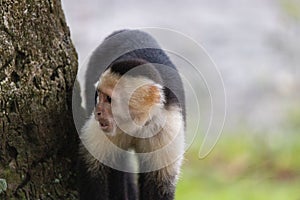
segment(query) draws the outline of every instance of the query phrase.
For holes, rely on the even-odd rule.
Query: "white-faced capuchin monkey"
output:
[[[82,144],[79,151],[78,172],[79,195],[81,200],[174,200],[175,189],[184,153],[185,113],[185,97],[182,82],[177,69],[153,37],[146,33],[138,30],[121,30],[110,35],[96,49],[89,60],[85,78],[84,94],[86,101],[86,109],[89,116],[80,134]],[[130,173],[130,170],[120,170],[123,166],[114,167],[114,164],[128,166],[130,161],[123,152],[126,151],[134,152],[137,157],[138,173]]]

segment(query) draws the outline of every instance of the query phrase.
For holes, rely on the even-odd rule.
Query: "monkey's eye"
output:
[[[95,95],[95,106],[98,102],[98,92],[96,90]]]
[[[109,103],[111,103],[111,97],[107,95],[107,97],[106,98]]]

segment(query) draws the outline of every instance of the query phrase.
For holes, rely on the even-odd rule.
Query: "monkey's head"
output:
[[[162,82],[159,74],[153,65],[141,60],[135,60],[131,61],[120,61],[113,64],[101,75],[97,87],[95,102],[96,102],[94,113],[95,118],[98,122],[101,129],[108,135],[114,135],[121,130],[121,131],[131,135],[136,131],[143,127],[155,116],[159,115],[160,110],[164,107],[165,96],[163,90]]]

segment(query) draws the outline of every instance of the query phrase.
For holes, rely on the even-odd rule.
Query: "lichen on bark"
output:
[[[77,56],[70,38],[70,32],[65,22],[65,18],[59,0],[36,1],[26,0],[28,1],[0,0],[0,7],[0,136],[0,177],[6,180],[8,189],[0,194],[0,198],[17,199],[76,199],[76,190],[74,180],[74,168],[76,157],[77,135],[72,118],[71,99],[73,83],[77,73]]]

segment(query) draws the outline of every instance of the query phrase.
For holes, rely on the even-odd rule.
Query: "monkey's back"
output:
[[[147,33],[139,30],[120,30],[113,33],[106,38],[101,45],[99,45],[93,53],[89,61],[86,76],[84,93],[86,98],[87,106],[87,113],[91,112],[93,107],[93,95],[94,91],[90,91],[93,86],[98,80],[96,79],[110,66],[115,62],[124,61],[130,61],[140,59],[152,64],[156,69],[158,71],[163,82],[166,101],[165,106],[177,105],[181,108],[185,121],[185,96],[182,81],[175,66],[165,52],[153,37]],[[123,71],[125,74],[131,67],[122,66],[125,68],[123,69],[118,69],[118,71]]]

